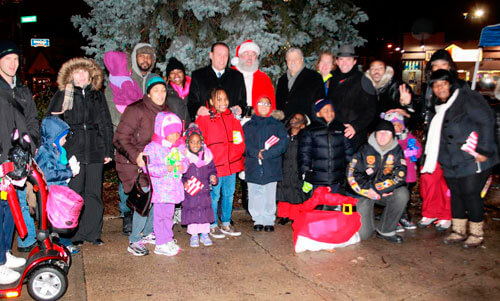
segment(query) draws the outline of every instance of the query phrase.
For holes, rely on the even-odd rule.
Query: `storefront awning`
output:
[[[500,46],[500,24],[496,24],[498,25],[491,25],[486,27],[482,29],[479,45],[480,47],[495,46]]]

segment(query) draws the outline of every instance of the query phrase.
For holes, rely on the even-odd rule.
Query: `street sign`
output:
[[[31,47],[49,47],[50,45],[50,40],[48,39],[31,39]]]
[[[22,16],[21,19],[21,23],[32,23],[37,22],[37,17],[36,15],[34,16]]]

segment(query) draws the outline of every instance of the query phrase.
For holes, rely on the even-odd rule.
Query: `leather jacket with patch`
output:
[[[402,150],[398,143],[394,138],[391,142],[391,146],[384,152],[376,142],[374,133],[372,133],[368,139],[368,143],[362,146],[357,153],[355,153],[349,165],[347,173],[347,177],[349,185],[354,192],[368,198],[368,190],[371,188],[379,194],[388,193],[405,184],[406,172],[407,168],[405,158]]]

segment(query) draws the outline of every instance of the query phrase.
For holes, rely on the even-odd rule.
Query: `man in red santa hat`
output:
[[[259,96],[268,95],[271,97],[271,112],[276,108],[275,101],[275,94],[273,85],[271,80],[267,74],[259,70],[259,62],[258,58],[260,54],[260,48],[253,40],[247,40],[237,47],[235,57],[231,59],[231,63],[235,69],[243,73],[246,90],[247,102],[247,107],[255,107]]]

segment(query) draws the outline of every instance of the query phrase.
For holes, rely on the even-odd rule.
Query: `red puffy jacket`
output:
[[[242,127],[239,120],[235,118],[230,110],[226,109],[224,113],[215,113],[210,116],[200,116],[196,119],[196,123],[202,132],[204,139],[204,144],[213,152],[218,177],[227,176],[244,170],[244,155],[245,145]]]

